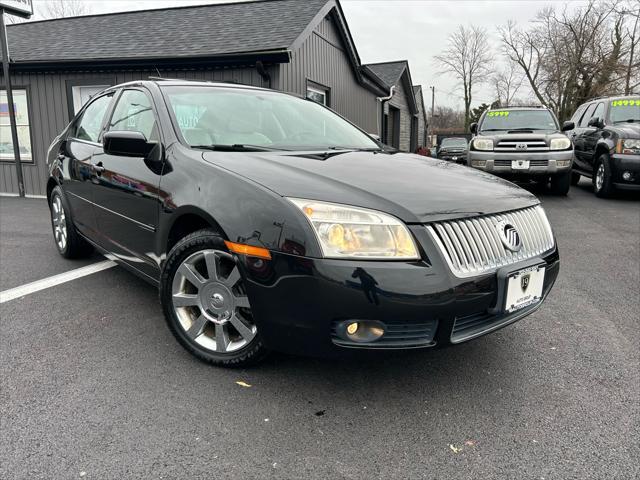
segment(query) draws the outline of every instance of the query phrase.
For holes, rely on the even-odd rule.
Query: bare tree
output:
[[[91,9],[88,1],[78,0],[41,0],[34,2],[34,14],[31,20],[53,19],[84,15],[91,13]],[[7,15],[7,24],[14,24],[29,21],[23,18],[15,16]]]
[[[512,106],[516,95],[524,81],[524,76],[518,65],[512,61],[508,61],[507,66],[503,69],[495,74],[492,78],[498,103],[500,107],[505,107]]]
[[[492,56],[488,41],[486,32],[483,28],[472,26],[468,28],[460,25],[457,30],[449,36],[447,48],[441,54],[434,57],[440,72],[453,75],[462,85],[464,94],[465,116],[465,130],[470,125],[470,110],[474,88],[483,83],[489,78],[491,72]]]
[[[561,120],[568,119],[578,105],[591,98],[616,92],[620,83],[626,72],[623,59],[627,56],[628,44],[625,34],[626,15],[616,11],[611,5],[592,0],[583,7],[570,11],[565,8],[560,14],[552,6],[541,10],[527,29],[519,30],[513,22],[500,29],[504,51],[508,58],[520,67],[535,96],[542,104],[552,108]]]
[[[625,58],[624,91],[625,95],[633,94],[640,85],[640,62],[637,57],[640,49],[640,3],[634,3],[630,0],[628,2],[616,3],[611,7],[620,15],[623,16],[625,24]]]
[[[86,1],[78,0],[47,0],[44,10],[44,16],[47,18],[61,18],[84,15],[90,12],[89,11]]]
[[[440,105],[435,107],[434,117],[432,121],[432,128],[436,131],[443,131],[462,130],[464,127],[464,121],[465,117],[464,112],[456,110],[452,108]]]

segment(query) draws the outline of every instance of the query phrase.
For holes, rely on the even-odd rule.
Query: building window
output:
[[[308,80],[307,79],[306,97],[316,102],[326,106],[330,106],[330,89],[324,86]]]
[[[29,163],[33,161],[31,139],[30,123],[28,106],[27,93],[26,89],[13,89],[14,108],[16,116],[19,149],[21,161]],[[0,90],[0,161],[14,161],[14,149],[12,139],[10,126],[9,107],[6,90]]]
[[[73,109],[73,114],[79,112],[84,105],[92,98],[103,90],[109,87],[111,85],[77,85],[72,87]]]

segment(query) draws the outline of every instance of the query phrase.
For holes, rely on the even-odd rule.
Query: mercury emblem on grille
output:
[[[522,246],[521,238],[519,233],[515,226],[503,220],[496,224],[496,228],[499,234],[501,240],[504,246],[512,252],[516,252],[520,250]]]

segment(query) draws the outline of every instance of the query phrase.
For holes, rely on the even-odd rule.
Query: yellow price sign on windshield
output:
[[[612,106],[614,107],[625,106],[636,106],[640,107],[640,99],[625,99],[623,100],[616,100],[612,102]]]
[[[489,117],[508,117],[510,112],[508,111],[491,111],[487,113],[488,118]]]

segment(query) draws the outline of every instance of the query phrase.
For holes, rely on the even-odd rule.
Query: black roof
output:
[[[400,61],[394,61],[388,62],[367,64],[362,66],[371,71],[389,87],[396,85],[405,69],[408,68],[408,63],[405,59]]]
[[[236,54],[283,51],[290,47],[329,0],[263,0],[237,3],[215,4],[75,17],[11,25],[7,28],[12,61],[18,63],[93,61],[150,58],[179,58],[210,57]]]

